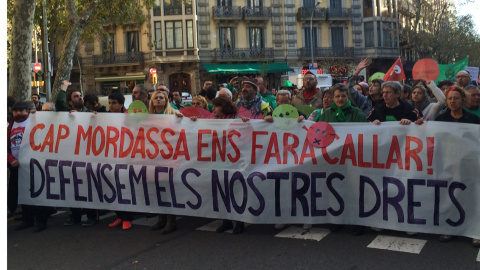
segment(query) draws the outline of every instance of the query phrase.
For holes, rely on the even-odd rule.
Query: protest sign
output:
[[[465,69],[466,66],[468,66],[468,57],[467,57],[462,60],[456,63],[443,65],[444,64],[439,64],[439,75],[435,82],[438,83],[439,81],[446,80],[450,80],[455,81],[455,77],[458,72]]]
[[[480,238],[480,180],[480,147],[478,143],[480,125],[438,122],[428,122],[420,126],[415,125],[403,126],[396,122],[374,125],[370,123],[330,123],[335,136],[327,147],[314,147],[306,137],[313,122],[304,120],[288,130],[278,129],[274,124],[261,120],[196,120],[166,115],[63,113],[37,112],[28,121],[20,151],[19,203],[28,204],[174,214],[269,224],[307,224],[330,223],[363,225],[397,230],[456,235]]]
[[[423,79],[427,81],[431,80],[434,81],[438,78],[439,74],[439,66],[436,61],[426,58],[418,61],[415,64],[412,71],[413,78],[416,80],[419,79]]]

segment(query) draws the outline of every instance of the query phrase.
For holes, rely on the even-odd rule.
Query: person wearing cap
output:
[[[323,93],[317,86],[317,80],[315,74],[309,71],[304,75],[303,82],[303,88],[292,100],[292,106],[296,107],[304,105],[308,105],[313,106],[317,108],[322,108],[322,97]]]
[[[259,76],[257,76],[256,78],[257,80],[258,86],[259,92],[258,90],[258,95],[260,95],[264,101],[270,105],[273,111],[277,106],[277,104],[275,95],[269,94],[267,91],[268,86],[263,77]]]
[[[12,109],[13,113],[13,116],[7,129],[7,137],[9,141],[7,145],[7,164],[10,170],[10,178],[8,183],[7,196],[7,206],[11,214],[14,214],[18,205],[18,169],[20,165],[19,160],[20,147],[24,134],[25,128],[27,124],[30,110],[30,105],[26,102],[21,101],[15,103]],[[49,215],[51,207],[28,205],[21,205],[22,211],[22,223],[15,228],[15,230],[21,230],[31,227],[35,225],[34,232],[38,232],[44,230],[46,226],[47,219]],[[26,179],[21,180],[25,181]]]
[[[242,83],[242,95],[236,103],[237,108],[243,107],[251,112],[252,118],[256,118],[260,113],[265,117],[271,114],[272,110],[269,104],[264,101],[261,96],[257,95],[259,89],[257,81],[255,78],[245,78]]]
[[[284,81],[281,87],[281,90],[288,90],[291,94],[291,98],[293,98],[295,96],[293,84],[288,80],[287,80],[285,81]]]

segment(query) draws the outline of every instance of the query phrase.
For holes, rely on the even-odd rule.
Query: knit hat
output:
[[[257,80],[254,78],[245,78],[247,79],[243,80],[242,85],[243,87],[243,84],[249,84],[253,86],[258,91],[259,88],[258,87]]]
[[[29,107],[28,103],[23,101],[19,101],[17,102],[13,105],[12,110],[24,110],[28,111],[30,110]]]

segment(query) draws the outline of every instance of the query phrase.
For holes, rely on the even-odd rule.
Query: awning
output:
[[[95,81],[98,82],[102,82],[117,81],[121,81],[140,80],[145,80],[145,75],[131,75],[129,76],[123,76],[107,77],[103,77],[95,78]]]
[[[290,67],[285,63],[254,63],[248,64],[245,63],[241,64],[205,64],[203,65],[206,69],[211,75],[223,74],[261,73],[259,72],[272,73],[280,72],[295,71]]]

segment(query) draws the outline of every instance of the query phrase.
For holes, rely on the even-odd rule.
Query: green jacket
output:
[[[61,90],[61,91],[58,92],[57,97],[55,103],[56,111],[65,111],[70,112],[68,111],[74,110],[72,108],[67,105],[66,98],[66,91]],[[88,110],[85,106],[82,108],[82,112],[90,112],[90,110]]]
[[[263,101],[264,101],[270,105],[273,111],[277,106],[276,97],[274,95],[268,94],[263,95],[257,94],[260,95],[262,97]]]
[[[367,121],[361,109],[352,106],[344,111],[346,119],[344,122],[367,122]],[[320,117],[320,121],[327,122],[338,122],[334,114],[335,111],[331,108],[327,108],[329,109],[324,110]],[[317,112],[317,116],[319,113],[321,112]]]

